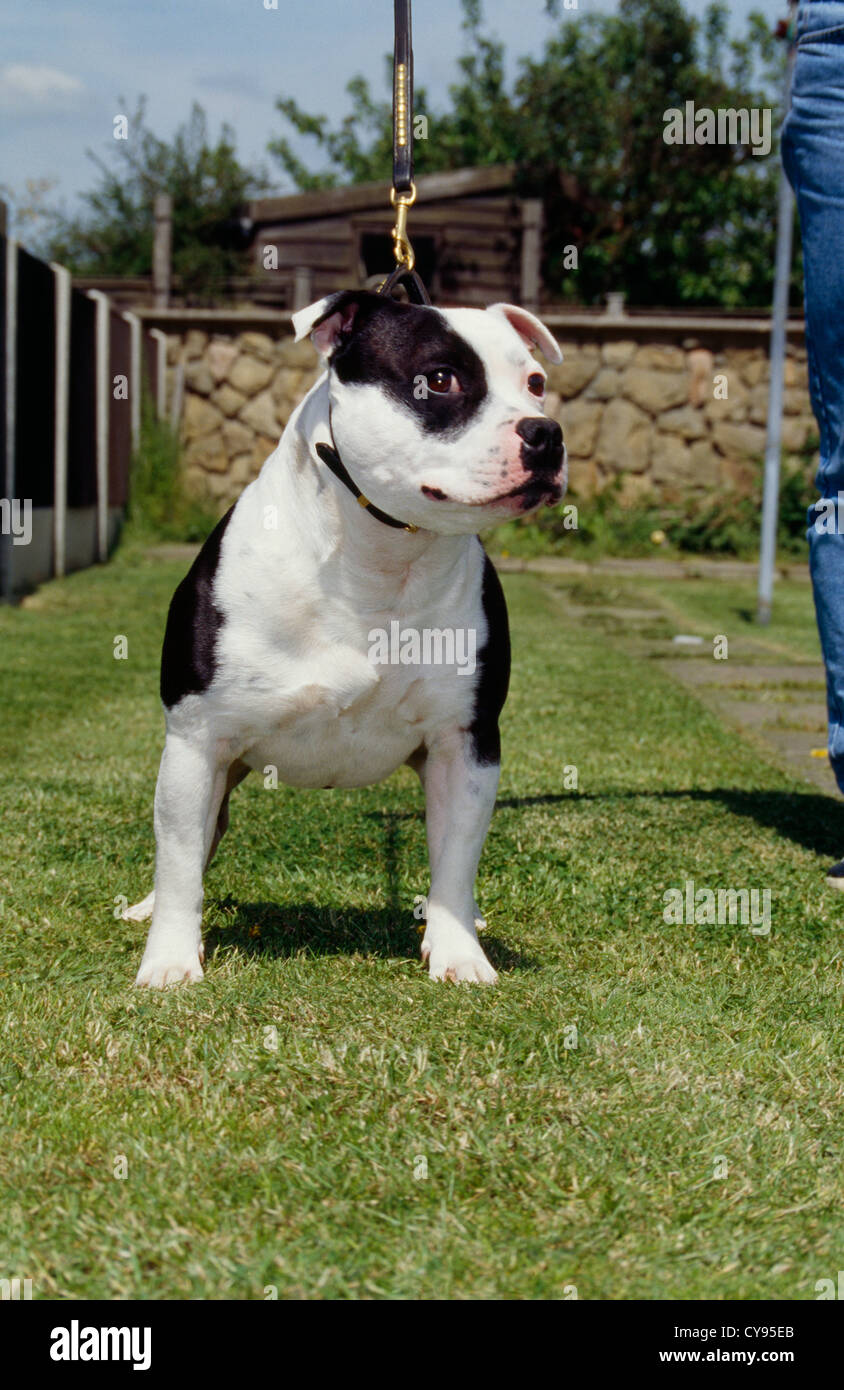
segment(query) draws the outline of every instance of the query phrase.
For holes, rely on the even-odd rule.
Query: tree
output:
[[[266,174],[245,169],[237,159],[233,130],[224,124],[215,142],[209,135],[205,111],[195,103],[187,122],[180,126],[170,144],[156,136],[146,124],[144,99],[128,119],[126,139],[115,138],[109,163],[88,151],[100,174],[98,186],[83,196],[86,211],[77,218],[58,216],[49,241],[49,254],[79,274],[142,275],[151,271],[154,197],[159,193],[170,193],[173,207],[172,269],[188,302],[212,301],[230,276],[243,273],[244,261],[238,242],[238,218],[247,199],[268,188]]]
[[[54,192],[56,180],[48,178],[27,178],[21,191],[0,182],[0,198],[6,203],[8,212],[8,235],[24,241],[34,254],[38,254],[56,216],[47,200]]]
[[[503,162],[513,163],[519,192],[544,199],[546,222],[543,273],[550,297],[595,304],[610,290],[624,290],[630,303],[668,306],[701,302],[733,307],[769,304],[778,170],[775,141],[771,154],[762,158],[743,145],[666,144],[664,113],[693,99],[696,109],[772,108],[772,129],[778,128],[784,60],[762,14],[750,15],[744,37],[728,38],[726,4],[711,3],[700,20],[688,15],[679,0],[622,0],[615,15],[585,15],[560,23],[539,59],[521,58],[515,82],[507,86],[503,46],[485,32],[481,0],[462,0],[467,44],[446,112],[432,113],[424,87],[417,89],[415,110],[428,117],[431,138],[416,145],[418,173]],[[353,109],[337,129],[282,97],[277,109],[298,133],[312,137],[329,165],[328,173],[311,174],[282,135],[268,147],[300,188],[327,187],[338,181],[387,180],[391,166],[390,102],[374,98],[366,82],[358,76],[347,86]],[[560,0],[545,0],[548,12],[561,16]]]

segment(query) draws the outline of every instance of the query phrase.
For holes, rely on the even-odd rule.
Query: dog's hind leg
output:
[[[229,760],[215,740],[188,738],[169,732],[166,739],[156,787],[154,816],[156,839],[155,897],[151,924],[136,984],[160,987],[183,980],[201,980],[203,952],[201,930],[204,868],[210,853],[228,780]]]
[[[125,909],[122,913],[122,919],[126,921],[134,921],[141,922],[149,919],[153,913],[155,898],[154,888],[139,902]]]
[[[247,776],[251,769],[244,763],[238,760],[228,768],[225,790],[213,829],[210,847],[205,860],[204,872],[207,872],[219,845],[229,825],[229,799],[231,791]]]

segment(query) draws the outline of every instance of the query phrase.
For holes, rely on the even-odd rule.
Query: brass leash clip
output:
[[[408,272],[413,270],[415,263],[415,255],[407,233],[408,210],[416,201],[416,186],[412,183],[409,192],[397,193],[395,187],[391,188],[390,201],[396,212],[396,221],[392,230],[394,254],[397,264],[404,267]]]

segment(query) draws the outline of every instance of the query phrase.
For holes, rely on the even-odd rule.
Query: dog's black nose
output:
[[[523,441],[521,452],[521,458],[525,467],[538,472],[556,472],[562,463],[563,439],[562,429],[556,421],[541,417],[527,417],[516,423],[516,432]]]

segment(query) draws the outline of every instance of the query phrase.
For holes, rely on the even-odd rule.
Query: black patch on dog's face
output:
[[[354,321],[333,352],[329,364],[342,384],[374,384],[383,390],[420,424],[427,434],[457,434],[474,420],[489,392],[483,361],[469,343],[453,330],[436,310],[400,303],[373,295],[350,296],[358,305]],[[461,390],[453,393],[423,392],[420,381],[441,368],[453,372],[459,382]]]
[[[489,558],[485,554],[482,587],[482,604],[488,627],[487,639],[479,654],[480,677],[475,692],[475,704],[472,723],[469,728],[476,760],[482,765],[499,764],[501,753],[498,719],[506,699],[509,683],[511,657],[508,619],[506,603],[498,574]]]
[[[224,618],[213,601],[213,584],[219,562],[222,539],[233,512],[233,506],[221,520],[206,541],[187,574],[175,591],[169,609],[162,652],[160,691],[162,702],[168,710],[187,694],[200,694],[209,687],[216,670],[216,640]]]

